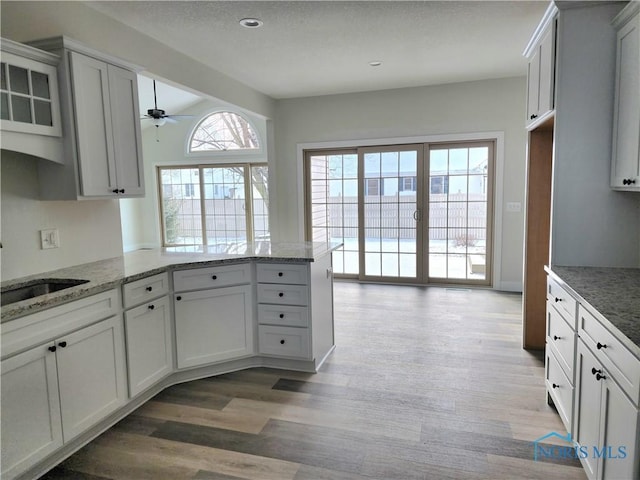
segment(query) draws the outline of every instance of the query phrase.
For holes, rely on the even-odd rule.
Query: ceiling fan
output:
[[[155,79],[153,79],[154,99],[154,108],[147,110],[147,114],[141,117],[143,119],[148,119],[152,120],[153,124],[156,128],[162,126],[167,122],[172,123],[176,123],[176,117],[184,117],[186,118],[193,117],[193,115],[172,115],[166,114],[165,110],[158,108],[156,90],[156,84]]]

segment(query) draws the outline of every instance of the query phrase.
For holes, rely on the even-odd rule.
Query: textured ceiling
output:
[[[440,2],[370,1],[152,1],[86,2],[93,8],[255,89],[275,98],[285,98],[388,89],[525,75],[527,65],[521,53],[549,3],[545,1],[463,1]],[[237,23],[244,17],[257,17],[265,23],[260,29],[245,29]],[[374,60],[382,61],[381,67],[370,67],[368,63]]]

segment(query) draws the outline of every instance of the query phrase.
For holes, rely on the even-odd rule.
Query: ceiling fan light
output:
[[[159,127],[165,125],[166,121],[166,118],[162,117],[160,118],[153,118],[152,121],[153,125],[157,127]]]
[[[262,26],[263,22],[260,20],[256,18],[244,18],[239,21],[240,25],[241,25],[246,28],[258,28]]]

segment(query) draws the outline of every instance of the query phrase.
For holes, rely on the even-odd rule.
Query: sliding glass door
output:
[[[331,151],[306,152],[305,163],[307,182],[307,239],[317,241],[341,241],[345,246],[334,253],[334,271],[339,276],[347,276],[361,280],[415,283],[451,283],[491,285],[494,141],[400,145],[380,147],[368,147]]]

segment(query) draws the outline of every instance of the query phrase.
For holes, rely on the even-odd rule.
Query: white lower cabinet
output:
[[[12,478],[36,463],[53,451],[125,404],[127,399],[122,318],[118,315],[70,333],[2,361],[2,478]]]
[[[125,327],[127,350],[129,393],[132,398],[173,371],[172,336],[170,301],[168,296],[164,296],[128,310],[125,313]]]
[[[636,479],[640,477],[639,456],[640,442],[638,436],[639,418],[638,409],[628,397],[581,339],[577,348],[577,382],[575,407],[577,419],[574,439],[579,445],[579,454],[588,477],[592,479]]]
[[[55,345],[51,342],[46,345],[42,345],[2,361],[1,429],[2,446],[1,453],[2,478],[11,478],[23,471],[61,446],[63,442],[57,372],[55,353],[48,350]]]
[[[178,368],[193,367],[236,358],[253,354],[254,350],[252,285],[246,285],[180,293],[174,294],[177,358]]]

